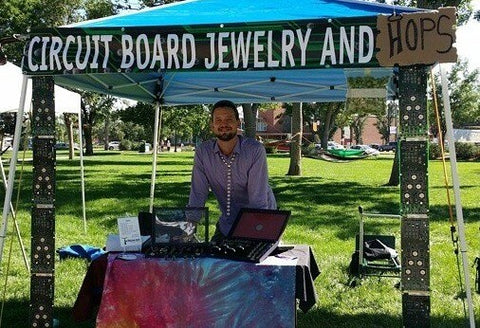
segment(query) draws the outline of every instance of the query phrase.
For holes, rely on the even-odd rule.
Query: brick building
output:
[[[257,121],[257,135],[265,139],[288,139],[291,134],[291,118],[284,114],[285,109],[280,107],[279,108],[263,111],[259,111]],[[377,121],[376,117],[372,115],[366,119],[362,135],[362,140],[363,144],[382,144],[384,143],[378,130],[375,125]],[[341,144],[348,146],[356,143],[352,139],[349,126],[348,127],[343,128],[343,137],[342,134],[342,130],[338,128],[332,139],[333,140]],[[304,137],[312,141],[312,132],[309,126],[304,126]],[[395,140],[395,134],[391,133],[390,140]]]

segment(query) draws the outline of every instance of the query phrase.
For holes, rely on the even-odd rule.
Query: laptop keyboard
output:
[[[146,257],[151,257],[167,259],[188,258],[207,257],[228,259],[240,261],[254,262],[257,263],[262,261],[272,253],[277,247],[277,242],[256,241],[236,239],[227,239],[219,243],[184,243],[158,244],[152,245],[150,249],[146,252]]]

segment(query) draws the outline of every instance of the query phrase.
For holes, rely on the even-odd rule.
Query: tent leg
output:
[[[157,103],[155,113],[154,131],[153,150],[152,172],[151,179],[150,197],[149,212],[153,214],[153,209],[154,197],[156,177],[157,161],[158,143],[159,127],[161,107],[159,103]]]
[[[468,306],[470,323],[470,328],[475,328],[475,322],[473,304],[470,282],[469,265],[467,257],[467,247],[465,235],[465,229],[463,217],[463,212],[460,191],[460,185],[457,168],[456,155],[453,132],[453,126],[451,114],[450,101],[448,89],[448,81],[441,64],[439,67],[441,76],[442,92],[444,102],[444,106],[446,126],[446,132],[450,156],[450,162],[452,174],[452,180],[454,193],[457,222],[460,245],[460,250],[462,257],[466,294]]]
[[[14,136],[13,145],[12,155],[10,163],[8,180],[7,181],[7,187],[5,192],[5,196],[3,208],[2,222],[0,230],[0,265],[3,257],[3,251],[7,228],[8,218],[12,196],[15,177],[15,173],[18,157],[18,153],[23,123],[23,117],[26,95],[28,77],[24,75],[23,80],[21,93],[21,97],[17,114]]]
[[[81,185],[82,207],[82,214],[84,226],[84,231],[86,234],[87,230],[86,207],[85,194],[85,179],[83,151],[83,144],[82,123],[81,112],[78,113],[79,137],[80,158],[81,178]]]
[[[24,261],[27,271],[30,272],[30,269],[25,249],[18,224],[18,222],[16,219],[16,214],[12,203],[10,201],[10,209],[12,216],[16,233],[18,238]],[[5,189],[7,189],[7,182],[4,169],[3,163],[0,159],[0,167],[2,178],[2,179]]]

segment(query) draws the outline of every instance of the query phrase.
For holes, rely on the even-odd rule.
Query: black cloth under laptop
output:
[[[175,239],[165,239],[165,228],[164,221],[158,220],[158,214],[152,217],[152,231],[151,235],[152,247],[145,255],[155,257],[173,258],[180,257],[213,257],[252,262],[260,262],[275,250],[284,231],[291,213],[290,211],[282,210],[258,209],[242,208],[237,216],[227,237],[220,242],[202,242],[197,239],[190,242],[176,242]]]

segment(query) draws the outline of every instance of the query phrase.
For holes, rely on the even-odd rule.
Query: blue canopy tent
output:
[[[52,67],[41,58],[43,41],[33,39],[28,55],[47,69],[35,69],[35,63],[23,63],[28,74],[54,73],[56,84],[105,93],[150,103],[158,101],[166,105],[209,103],[226,98],[238,103],[344,101],[347,93],[347,77],[362,75],[391,75],[391,69],[380,68],[373,55],[375,26],[378,15],[396,15],[421,11],[419,9],[352,0],[263,0],[259,1],[243,0],[228,2],[217,0],[195,0],[180,2],[130,13],[75,24],[36,34],[40,36],[57,35],[63,39],[70,36],[70,40],[62,42],[63,52],[67,42],[71,46],[83,42],[84,48],[69,49]],[[69,65],[69,60],[89,51],[88,35],[92,44],[91,57],[99,56],[95,63],[90,60],[87,65]],[[102,66],[101,53],[110,50],[109,63]],[[364,51],[370,51],[369,61],[363,63],[359,58]],[[120,54],[132,55],[130,65],[125,63]],[[98,35],[108,35],[108,42],[99,40]],[[302,50],[297,44],[302,41],[309,44]],[[372,33],[362,33],[361,27],[367,27]],[[343,54],[333,54],[341,48]],[[206,67],[210,58],[213,63]]]
[[[26,74],[32,76],[53,75],[56,84],[67,87],[88,90],[160,105],[208,104],[224,98],[238,103],[292,102],[344,102],[348,92],[347,78],[362,76],[392,76],[392,67],[381,67],[376,57],[377,18],[379,14],[388,17],[400,17],[402,13],[424,12],[421,9],[350,0],[284,0],[238,1],[226,3],[220,0],[191,0],[42,31],[36,31],[29,40],[22,66]],[[155,169],[158,133],[155,129],[153,165]],[[153,206],[155,174],[153,169],[152,178],[150,210]],[[386,89],[379,89],[376,95],[386,96]],[[158,109],[155,116],[155,127],[158,127]]]
[[[84,89],[159,105],[202,104],[213,103],[221,99],[229,99],[237,103],[291,102],[324,102],[345,101],[348,94],[347,77],[368,76],[391,76],[394,65],[425,65],[452,60],[454,37],[451,27],[455,20],[455,14],[440,15],[435,11],[350,0],[189,0],[130,13],[30,33],[22,65],[25,76],[52,77],[56,84],[67,87]],[[50,305],[45,302],[38,307],[31,307],[42,316]],[[45,196],[39,202],[53,201],[51,195],[40,192],[33,196]],[[156,149],[154,145],[152,187],[155,179]],[[51,211],[44,215],[50,219],[55,212],[42,204],[38,211],[45,209]],[[432,14],[420,19],[403,17],[418,14]],[[13,181],[15,167],[11,165],[9,181]],[[157,106],[154,125],[158,127],[159,111]],[[41,277],[53,274],[48,266]],[[42,283],[51,287],[53,280],[46,279]],[[41,153],[47,160],[51,162],[50,153]],[[50,323],[51,314],[41,321]],[[11,193],[7,192],[5,201],[10,201]],[[32,213],[32,222],[40,215]],[[32,285],[38,283],[33,273]],[[38,114],[42,123],[43,112]],[[159,138],[156,132],[154,142]],[[49,294],[43,300],[53,296]]]

